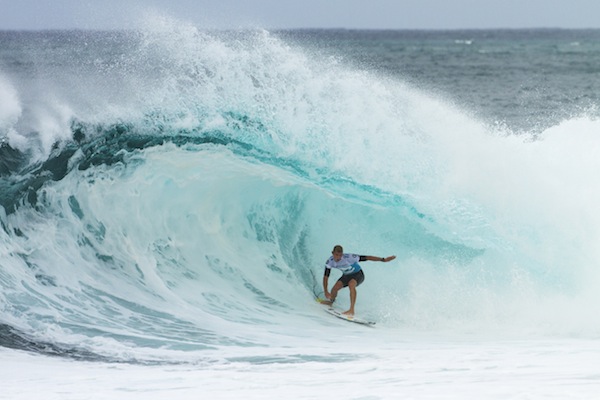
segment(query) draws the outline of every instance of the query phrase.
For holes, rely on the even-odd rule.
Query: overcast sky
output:
[[[542,27],[575,28],[600,28],[600,0],[0,0],[0,30],[27,29],[112,29],[136,27],[147,12],[156,12],[191,23],[200,28],[212,29],[251,28],[327,28],[372,29],[449,29],[472,28],[535,28]]]

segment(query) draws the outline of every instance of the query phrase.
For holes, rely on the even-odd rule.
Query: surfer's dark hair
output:
[[[343,247],[340,245],[335,245],[333,249],[332,253],[343,253]]]

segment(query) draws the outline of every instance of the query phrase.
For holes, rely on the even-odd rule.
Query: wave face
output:
[[[600,165],[599,121],[590,114],[581,114],[534,135],[518,134],[478,120],[456,106],[394,78],[348,66],[338,58],[323,58],[266,32],[210,33],[162,20],[140,33],[6,33],[0,81],[1,185],[0,282],[2,345],[81,358],[178,362],[210,349],[259,347],[320,337],[306,326],[326,326],[329,321],[312,302],[313,292],[320,291],[322,267],[334,244],[343,244],[348,251],[383,256],[397,254],[395,263],[364,263],[367,279],[360,289],[358,310],[378,320],[381,328],[463,332],[515,331],[521,333],[596,336],[600,329],[594,306],[598,302],[599,264],[600,186],[594,176]]]

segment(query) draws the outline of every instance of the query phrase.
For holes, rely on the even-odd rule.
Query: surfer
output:
[[[364,274],[358,262],[361,261],[373,261],[388,262],[394,260],[397,256],[378,257],[343,253],[343,247],[337,244],[333,249],[331,257],[326,262],[323,280],[324,295],[329,300],[322,303],[330,306],[335,300],[339,290],[344,287],[348,287],[350,292],[350,309],[344,312],[345,315],[354,315],[354,308],[356,300],[356,287],[360,285],[364,280]],[[328,282],[330,274],[332,268],[339,269],[343,274],[332,288],[331,293],[328,290]]]

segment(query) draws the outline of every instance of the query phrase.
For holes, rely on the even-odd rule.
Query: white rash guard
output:
[[[355,254],[350,254],[344,253],[339,261],[336,262],[332,256],[326,261],[325,268],[330,269],[334,268],[340,270],[343,275],[348,275],[359,272],[362,269],[358,263],[359,261],[363,261],[363,257]]]

